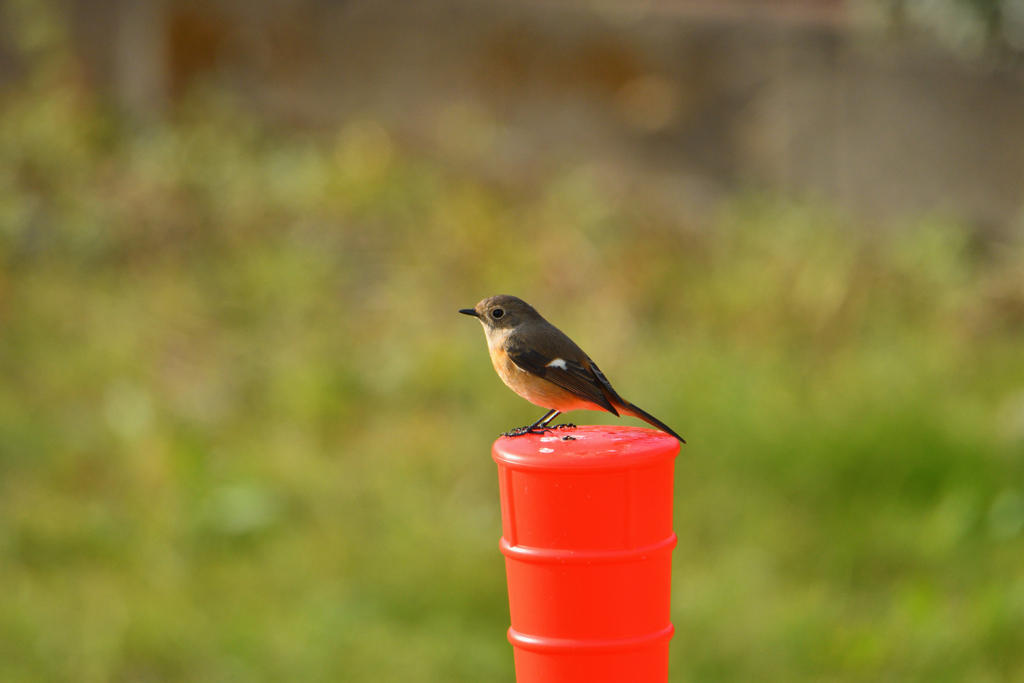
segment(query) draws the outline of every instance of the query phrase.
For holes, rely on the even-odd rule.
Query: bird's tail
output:
[[[686,443],[684,439],[668,426],[648,413],[633,404],[626,403],[619,408],[619,412],[625,415],[630,415],[638,418],[678,439],[682,445]]]

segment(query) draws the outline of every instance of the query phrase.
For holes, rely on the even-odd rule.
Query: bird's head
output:
[[[460,313],[473,316],[479,319],[487,332],[513,329],[525,322],[541,318],[534,308],[519,298],[508,295],[496,295],[483,300],[472,309],[461,309]]]

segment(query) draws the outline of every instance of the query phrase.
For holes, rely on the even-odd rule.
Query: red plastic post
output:
[[[670,620],[671,554],[677,540],[672,528],[674,458],[679,450],[679,441],[659,431],[629,427],[590,426],[497,440],[491,453],[498,466],[503,529],[500,547],[505,556],[511,617],[508,637],[514,648],[517,683],[666,683],[668,675],[668,646],[674,630]]]

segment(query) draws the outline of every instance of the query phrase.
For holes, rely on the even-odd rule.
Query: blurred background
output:
[[[500,431],[533,421],[543,412],[505,389],[490,366],[480,325],[455,313],[496,292],[521,295],[589,351],[619,390],[688,438],[677,464],[672,681],[1024,681],[1024,3],[1020,0],[214,0],[1,0],[0,47],[0,681],[19,682],[514,681],[496,478],[488,448]],[[576,423],[617,422],[607,414],[573,413]]]

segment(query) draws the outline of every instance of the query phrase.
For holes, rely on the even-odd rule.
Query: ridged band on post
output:
[[[514,647],[517,683],[666,683],[668,672],[668,646],[674,630],[670,620],[671,553],[677,541],[672,529],[674,459],[679,450],[679,441],[659,431],[628,427],[582,427],[496,441],[492,453],[498,466],[503,527],[500,549],[505,554],[512,625],[507,634]]]

